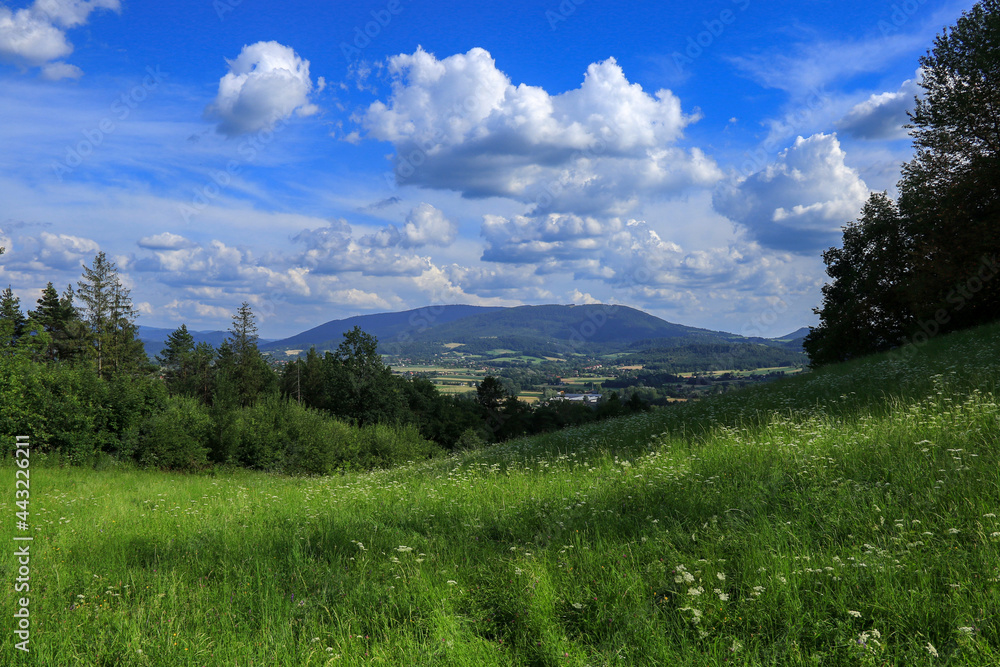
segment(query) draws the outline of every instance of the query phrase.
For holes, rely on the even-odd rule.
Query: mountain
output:
[[[333,320],[288,338],[259,346],[263,351],[282,351],[296,349],[306,350],[313,345],[320,351],[336,349],[345,334],[355,326],[378,338],[381,346],[385,347],[397,339],[403,338],[407,340],[420,333],[461,319],[479,315],[485,315],[503,309],[498,307],[484,307],[464,305],[448,305],[444,306],[431,306],[400,312],[356,316],[339,320]]]
[[[569,354],[602,354],[653,348],[668,348],[697,343],[756,342],[785,348],[788,342],[765,339],[748,339],[735,334],[675,324],[625,305],[546,305],[503,308],[456,305],[429,307],[401,312],[358,316],[329,322],[291,337],[261,346],[262,350],[277,352],[308,349],[312,345],[320,351],[336,349],[345,333],[355,326],[377,337],[382,353],[394,355],[432,354],[458,347],[465,353],[482,354],[503,349],[539,357]]]
[[[790,341],[803,338],[810,333],[810,327],[803,327],[793,332],[782,336],[777,337],[772,340],[781,341]]]

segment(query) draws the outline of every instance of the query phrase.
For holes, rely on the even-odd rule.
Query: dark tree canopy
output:
[[[843,360],[892,348],[925,336],[989,322],[1000,317],[1000,186],[1000,0],[982,0],[936,39],[932,50],[921,58],[923,96],[917,99],[908,127],[913,138],[914,158],[903,166],[898,207],[884,194],[872,195],[857,222],[845,226],[843,245],[823,253],[831,282],[824,287],[819,326],[813,328],[804,345],[813,365]]]

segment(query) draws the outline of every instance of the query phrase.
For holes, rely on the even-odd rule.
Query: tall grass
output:
[[[1000,665],[1000,403],[1000,325],[934,340],[909,360],[876,357],[696,403],[381,471],[296,479],[241,471],[219,475],[174,475],[129,469],[48,468],[33,462],[32,665],[298,665],[381,664],[515,665],[784,665],[791,664]],[[29,664],[12,646],[12,618],[4,611],[2,661]],[[3,609],[13,611],[15,594],[4,586]],[[14,561],[3,557],[4,581],[12,582]],[[0,471],[13,501],[13,470]]]

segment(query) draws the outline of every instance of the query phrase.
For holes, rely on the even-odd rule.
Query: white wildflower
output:
[[[859,618],[863,615],[858,611],[850,610],[847,613],[852,616],[858,618]]]
[[[936,658],[939,657],[938,651],[935,648],[931,643],[928,643],[925,648],[929,653],[932,657]]]

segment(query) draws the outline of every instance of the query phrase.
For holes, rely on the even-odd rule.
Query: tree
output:
[[[129,290],[122,284],[114,263],[108,260],[104,252],[99,252],[91,267],[84,266],[84,277],[78,284],[78,295],[84,306],[83,318],[88,328],[92,345],[87,345],[88,352],[95,360],[98,374],[106,378],[121,372],[134,371],[146,363],[146,359],[142,343],[137,337],[136,319],[138,315],[133,307]]]
[[[195,347],[193,336],[188,332],[186,325],[182,325],[168,336],[165,347],[156,357],[156,362],[160,364],[164,373],[164,379],[171,394],[186,395],[195,395],[193,366]]]
[[[50,336],[46,355],[48,359],[65,361],[77,358],[83,352],[83,340],[87,337],[86,328],[73,304],[73,292],[70,286],[61,298],[50,281],[44,290],[41,298],[37,300],[37,309],[28,313],[29,320],[51,335]]]
[[[858,221],[845,227],[843,247],[830,249],[823,255],[832,282],[824,287],[820,321],[803,343],[813,365],[847,359],[897,346],[921,332],[925,335],[989,322],[1000,316],[1000,244],[1000,0],[982,0],[936,39],[932,50],[921,59],[923,96],[917,100],[909,125],[915,157],[903,167],[898,208],[884,194],[871,196]]]
[[[16,343],[17,339],[23,334],[25,325],[27,320],[21,311],[19,298],[14,295],[9,285],[0,295],[0,345],[5,346]]]
[[[486,376],[482,382],[477,385],[476,389],[477,399],[477,403],[489,413],[494,414],[498,411],[503,403],[508,398],[508,393],[500,379],[493,376]]]
[[[315,347],[311,347],[306,356],[305,360],[299,358],[285,366],[281,382],[282,393],[290,397],[297,402],[313,408],[324,409],[329,409],[329,401],[324,386],[324,376],[323,361]]]
[[[404,402],[390,370],[377,351],[378,339],[355,326],[351,331],[344,333],[344,339],[333,354],[327,353],[325,361],[325,389],[330,405],[330,410],[335,414],[352,420],[361,425],[376,423],[399,423],[405,421]]]
[[[249,302],[243,302],[232,319],[232,324],[229,330],[230,334],[219,348],[215,397],[225,402],[233,402],[245,406],[253,404],[258,398],[277,389],[277,377],[259,350],[256,321]]]
[[[1000,248],[1000,0],[982,0],[934,40],[934,49],[921,58],[923,96],[917,99],[909,126],[915,150],[914,158],[904,166],[900,186],[900,206],[909,235],[913,238],[913,277],[906,291],[919,319],[934,319],[935,312],[944,309],[949,317],[943,329],[959,328],[990,321],[1000,313],[1000,280],[994,280]]]
[[[832,282],[823,286],[823,306],[814,310],[820,317],[820,324],[813,328],[802,343],[813,365],[841,361],[890,348],[900,343],[909,330],[912,318],[902,293],[909,275],[907,260],[910,243],[895,205],[886,193],[875,193],[868,199],[858,220],[845,226],[842,246],[828,249],[822,255]]]

